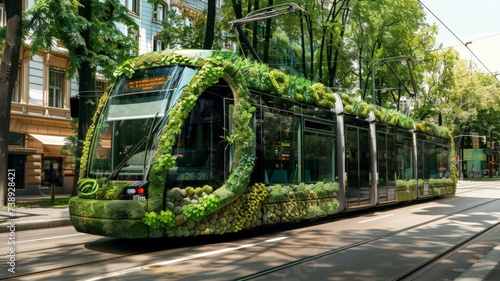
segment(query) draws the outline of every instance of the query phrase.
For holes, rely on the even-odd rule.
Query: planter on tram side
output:
[[[430,179],[429,181],[429,185],[431,189],[434,196],[440,196],[454,194],[455,192],[455,186],[452,179],[446,178],[443,178],[439,179]]]
[[[415,190],[417,183],[417,181],[413,179],[409,180],[397,180],[396,183],[396,199],[398,202],[411,201],[412,201],[416,199],[416,194]]]

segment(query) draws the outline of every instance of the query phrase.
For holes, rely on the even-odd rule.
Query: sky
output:
[[[465,59],[471,61],[483,72],[495,74],[500,74],[500,0],[420,0],[427,15],[426,21],[429,23],[434,23],[438,24],[439,32],[437,36],[437,44],[442,43],[444,47],[454,47],[460,54],[461,59]]]

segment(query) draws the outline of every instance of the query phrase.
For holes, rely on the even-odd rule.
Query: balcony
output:
[[[172,6],[176,6],[180,8],[185,8],[192,11],[197,12],[202,12],[206,11],[208,7],[208,3],[206,1],[194,0],[171,0],[170,2]],[[216,12],[217,18],[221,17],[219,15],[220,7],[216,7]]]
[[[61,119],[67,119],[67,120],[71,119],[70,113],[69,109],[65,108],[59,108],[43,106],[33,105],[21,103],[17,103],[13,102],[11,105],[11,114],[19,114],[26,115],[43,117]]]

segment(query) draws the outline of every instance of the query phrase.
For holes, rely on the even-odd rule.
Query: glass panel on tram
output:
[[[430,163],[431,161],[432,153],[430,149],[429,145],[427,142],[423,142],[422,144],[423,150],[423,158],[421,159],[423,162],[423,179],[430,179],[431,177]]]
[[[394,130],[392,130],[391,134],[387,134],[387,159],[386,157],[387,163],[387,188],[390,190],[395,190],[396,186],[396,158],[394,154],[396,145],[395,143]],[[395,192],[396,191],[392,192],[393,191],[389,192],[388,200],[395,200]]]
[[[185,122],[181,132],[177,138],[172,155],[176,157],[176,166],[170,169],[167,178],[167,185],[169,188],[176,187],[200,187],[204,185],[210,185],[214,190],[223,184],[226,174],[224,161],[226,144],[221,137],[224,136],[224,105],[223,98],[219,96],[205,93],[198,100]]]
[[[299,164],[298,133],[300,126],[300,118],[291,115],[275,109],[266,108],[262,108],[264,121],[263,128],[263,139],[264,167],[265,171],[264,176],[264,182],[267,184],[278,184],[288,183],[290,179],[295,182],[295,176],[299,169],[298,162]]]
[[[360,195],[360,200],[369,199],[370,195],[368,190],[370,189],[370,162],[371,164],[370,155],[370,144],[369,142],[370,138],[369,134],[369,130],[363,129],[359,129],[359,163],[360,185],[359,187],[361,192]]]
[[[411,134],[401,130],[397,130],[396,135],[396,153],[397,175],[397,180],[409,180],[414,178],[413,171],[412,158],[413,160],[412,153],[412,141]]]
[[[449,163],[450,159],[450,155],[449,150],[445,147],[440,147],[439,146],[437,156],[436,154],[437,160],[437,165],[439,168],[439,177],[442,178],[449,178],[449,173],[450,165]]]
[[[431,170],[435,169],[434,179],[435,178],[449,178],[449,150],[444,146],[443,145],[434,143],[435,144],[432,144],[434,148],[434,163],[431,167]],[[436,137],[436,142],[439,141]]]
[[[309,121],[305,121],[304,144],[304,175],[301,181],[306,183],[322,181],[325,182],[331,182],[336,181],[335,170],[335,136],[333,133],[334,127],[333,125],[320,123]]]
[[[439,178],[439,172],[438,168],[439,168],[437,161],[437,152],[436,145],[433,143],[427,143],[427,147],[429,152],[429,178]]]
[[[424,168],[425,152],[424,154],[425,149],[424,142],[419,140],[417,142],[417,178],[419,179],[423,179],[425,178],[424,173]]]
[[[394,151],[395,147],[394,134],[394,129],[389,128],[385,129],[383,130],[379,130],[377,137],[377,146],[379,182],[378,187],[379,201],[386,201],[395,200],[395,176],[396,178],[395,166]]]
[[[91,152],[89,156],[89,163],[88,176],[94,178],[106,176],[110,179],[135,180],[144,180],[154,157],[155,147],[155,141],[161,131],[161,127],[165,124],[169,112],[182,92],[183,88],[194,74],[196,70],[184,67],[158,67],[149,69],[137,70],[130,78],[125,75],[119,77],[111,92],[108,100],[96,125],[95,137],[91,146]]]
[[[369,203],[370,195],[370,164],[371,162],[370,157],[369,130],[367,129],[349,126],[346,126],[346,156],[347,166],[347,198],[349,205],[365,204]]]

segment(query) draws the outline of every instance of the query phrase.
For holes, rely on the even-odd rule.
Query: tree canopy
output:
[[[440,120],[457,134],[467,131],[479,132],[484,135],[495,133],[500,121],[500,84],[496,76],[474,69],[452,49],[445,49],[436,44],[437,26],[425,23],[425,12],[418,0],[359,1],[349,0],[302,0],[293,2],[301,8],[293,13],[243,25],[243,29],[252,46],[268,65],[296,75],[302,75],[314,82],[321,82],[337,92],[358,97],[365,101],[397,110],[403,98],[410,98],[413,105],[412,115],[418,119],[429,120],[436,123]],[[138,47],[135,38],[138,28],[133,18],[120,0],[39,0],[23,14],[24,26],[24,39],[31,47],[32,54],[38,51],[50,51],[56,46],[62,46],[67,50],[69,58],[68,78],[78,77],[80,92],[90,92],[95,90],[95,76],[97,72],[112,80],[112,74],[118,64],[129,58]],[[231,26],[231,21],[243,18],[248,14],[273,5],[286,4],[283,0],[234,0],[226,1],[215,18],[213,34],[207,31],[206,26],[213,26],[211,21],[204,12],[196,17],[192,25],[185,25],[185,15],[169,12],[160,37],[169,48],[200,48],[211,45],[213,49],[223,49],[229,47],[228,40],[237,42],[237,52],[251,60],[249,50],[243,43],[242,39]],[[0,38],[6,38],[6,29],[0,27]],[[12,1],[3,1],[8,12]],[[6,100],[5,95],[12,95],[3,90],[1,99]],[[85,124],[78,129],[86,131]],[[153,4],[160,0],[147,0]]]

